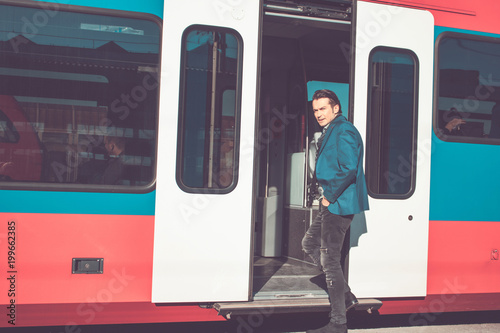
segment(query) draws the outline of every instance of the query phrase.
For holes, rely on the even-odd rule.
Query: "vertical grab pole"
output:
[[[214,30],[213,35],[213,39],[214,41],[212,49],[212,80],[211,103],[211,108],[210,129],[209,136],[210,134],[209,155],[208,182],[208,186],[209,188],[213,187],[213,180],[214,148],[215,121],[216,95],[216,86],[217,72],[218,50],[217,34]]]

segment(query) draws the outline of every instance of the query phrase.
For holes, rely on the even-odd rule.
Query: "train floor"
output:
[[[327,298],[326,286],[323,273],[311,263],[293,258],[287,257],[270,258],[254,256],[254,283],[253,288],[255,300],[262,299],[277,299],[289,297],[298,298],[304,297],[311,298]]]

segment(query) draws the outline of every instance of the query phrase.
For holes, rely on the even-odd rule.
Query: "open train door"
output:
[[[250,283],[252,194],[258,42],[261,7],[260,1],[250,0],[165,1],[158,148],[152,302],[200,302],[248,300]]]
[[[358,297],[406,297],[426,295],[429,208],[431,120],[432,106],[434,26],[432,16],[429,12],[412,8],[398,7],[357,0],[355,10],[355,46],[347,49],[353,52],[354,92],[354,123],[363,137],[366,149],[365,170],[370,198],[370,210],[363,215],[356,216],[351,228],[351,246],[349,262],[349,283]]]

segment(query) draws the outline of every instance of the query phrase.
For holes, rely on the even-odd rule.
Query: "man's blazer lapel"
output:
[[[333,131],[333,126],[334,128],[333,120],[330,124],[330,126],[328,127],[321,145],[320,150],[318,154],[318,159],[328,142],[330,136]]]

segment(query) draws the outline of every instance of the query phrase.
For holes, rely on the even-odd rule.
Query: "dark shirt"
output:
[[[456,127],[450,131],[446,128],[444,128],[443,133],[443,134],[447,135],[458,136],[462,136],[464,135],[462,131],[458,128]]]
[[[114,185],[118,184],[121,179],[122,179],[124,166],[123,165],[123,153],[117,157],[110,157],[106,165],[105,169],[101,178],[101,184]]]

